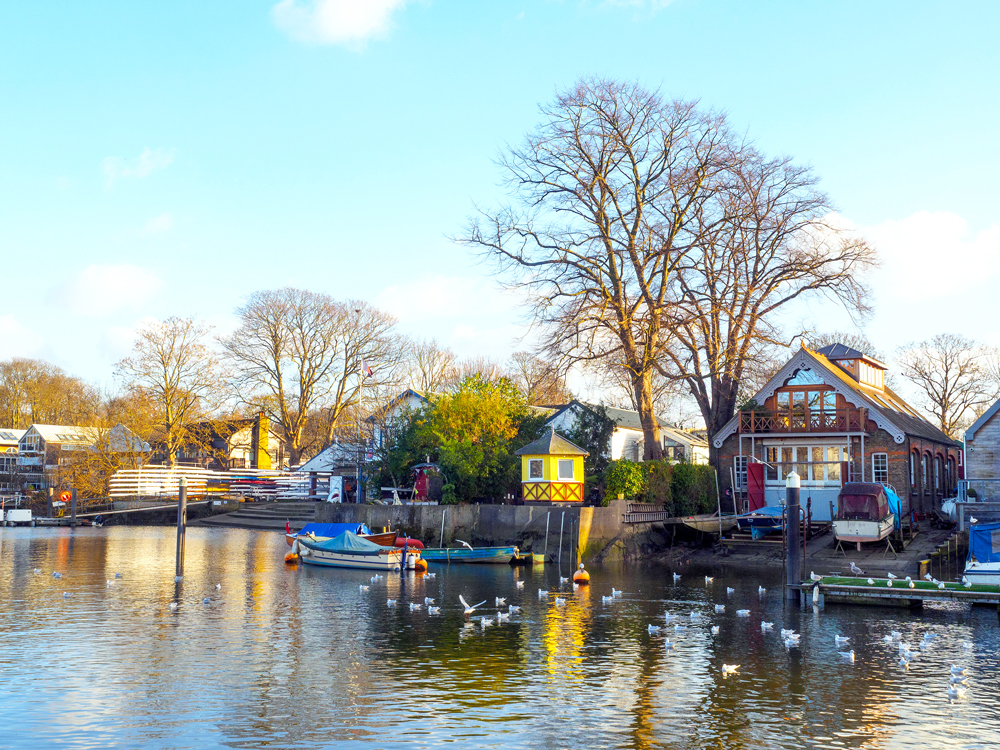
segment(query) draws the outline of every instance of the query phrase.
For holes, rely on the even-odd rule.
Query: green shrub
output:
[[[440,503],[444,505],[457,505],[459,502],[455,489],[455,485],[451,484],[446,484],[442,486],[442,494]]]
[[[616,498],[619,494],[623,494],[626,499],[633,500],[642,495],[645,489],[645,483],[644,470],[640,464],[626,460],[611,461],[605,472],[605,482],[606,492],[604,502],[606,505],[610,499]]]
[[[674,504],[674,497],[672,485],[673,465],[664,461],[646,461],[642,465],[646,475],[643,502],[662,506],[672,515],[676,515]]]

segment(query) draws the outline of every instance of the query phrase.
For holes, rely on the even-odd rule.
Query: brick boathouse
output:
[[[732,490],[739,511],[779,505],[785,495],[785,476],[794,470],[801,478],[803,506],[810,497],[814,520],[827,520],[844,481],[880,482],[891,485],[903,501],[903,512],[930,513],[946,498],[955,496],[962,446],[943,433],[885,385],[886,366],[868,355],[838,343],[813,351],[803,346],[749,403],[712,438],[719,453],[719,479],[724,488]]]

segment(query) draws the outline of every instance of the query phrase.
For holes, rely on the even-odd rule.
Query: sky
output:
[[[952,331],[1000,346],[1000,318],[994,297],[1000,281],[1000,221],[996,213],[1000,151],[996,146],[999,3],[861,2],[821,3],[670,0],[228,0],[9,2],[0,4],[0,262],[5,300],[0,308],[0,357],[40,357],[93,382],[110,386],[115,362],[128,354],[137,325],[173,315],[200,317],[224,334],[235,327],[234,311],[251,292],[288,285],[371,302],[397,315],[401,332],[451,346],[458,354],[503,357],[532,343],[519,296],[500,290],[490,267],[451,241],[475,209],[503,199],[496,154],[539,123],[538,108],[581,77],[595,75],[631,80],[727,113],[764,151],[812,166],[841,216],[879,249],[883,267],[869,279],[876,293],[876,314],[863,331],[889,358],[899,345]],[[793,323],[828,330],[849,328],[850,320],[830,302],[816,302],[797,311]]]

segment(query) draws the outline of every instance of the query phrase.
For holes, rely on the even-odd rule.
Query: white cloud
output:
[[[43,350],[45,341],[40,336],[23,325],[12,313],[7,315],[0,315],[0,359],[5,359],[13,357],[31,357],[36,356]]]
[[[408,0],[281,0],[272,9],[272,16],[276,25],[292,37],[301,41],[324,44],[340,44],[361,49],[369,39],[384,36],[389,29],[392,15],[406,6]]]
[[[116,181],[130,178],[141,179],[165,168],[173,162],[177,150],[160,148],[151,149],[147,147],[143,149],[140,155],[130,160],[117,156],[109,156],[102,160],[101,167],[106,179],[106,185],[109,189]]]
[[[141,235],[149,235],[161,233],[169,231],[173,227],[174,223],[172,214],[168,212],[151,218],[144,226],[140,232]]]
[[[121,310],[141,310],[156,295],[164,284],[152,270],[131,265],[95,265],[85,267],[57,290],[57,304],[74,314],[91,317],[105,317]]]

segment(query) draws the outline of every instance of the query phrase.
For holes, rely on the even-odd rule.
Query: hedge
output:
[[[680,516],[716,512],[718,503],[714,471],[711,466],[661,461],[648,461],[640,463],[624,460],[611,462],[605,473],[606,496],[605,504],[620,493],[625,495],[626,499],[663,506],[673,516]]]

